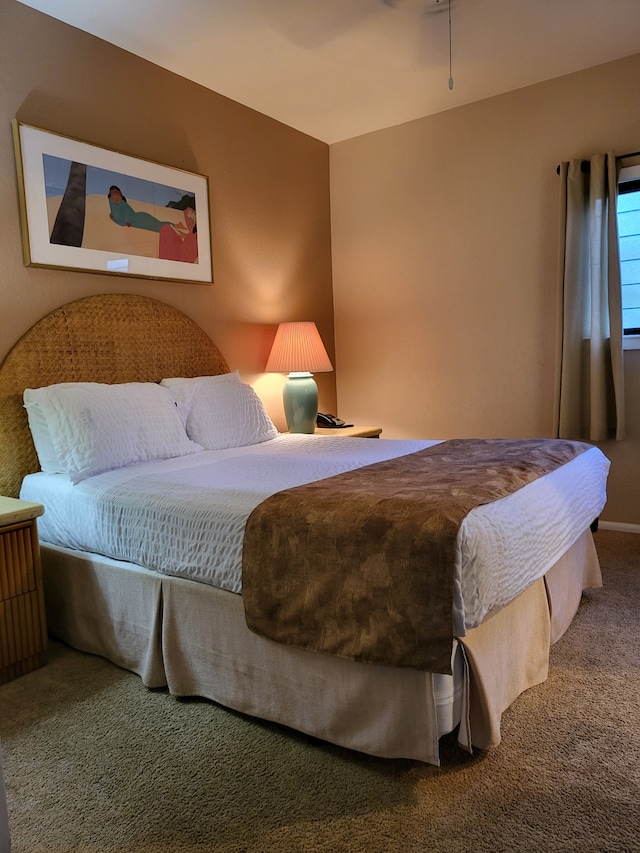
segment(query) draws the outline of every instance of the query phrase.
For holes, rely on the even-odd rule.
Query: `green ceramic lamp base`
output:
[[[293,372],[288,374],[287,380],[284,386],[283,395],[284,408],[289,433],[302,433],[309,434],[314,433],[318,408],[318,392],[317,385],[310,372]]]

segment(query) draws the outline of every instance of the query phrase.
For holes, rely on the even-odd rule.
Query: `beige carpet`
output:
[[[448,740],[443,750],[445,766],[437,768],[410,762],[373,759],[324,744],[277,726],[249,719],[201,700],[177,700],[162,691],[147,691],[137,677],[96,658],[52,642],[49,665],[0,688],[0,725],[14,853],[219,851],[279,853],[326,851],[417,851],[492,853],[506,851],[640,851],[640,536],[602,531],[595,535],[606,586],[585,596],[571,630],[552,650],[551,675],[546,683],[520,697],[503,717],[503,743],[494,751],[469,757]]]

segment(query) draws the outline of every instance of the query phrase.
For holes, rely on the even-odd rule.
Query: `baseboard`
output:
[[[640,534],[640,525],[627,523],[613,522],[609,522],[600,520],[598,524],[599,529]]]

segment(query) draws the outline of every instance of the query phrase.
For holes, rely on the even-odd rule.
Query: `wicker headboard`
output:
[[[180,311],[160,301],[145,297],[125,294],[106,294],[87,297],[64,305],[41,319],[17,342],[0,367],[0,494],[17,498],[24,475],[39,470],[22,397],[25,387],[35,388],[62,382],[90,381],[108,383],[143,381],[157,382],[168,376],[216,375],[230,371],[226,361],[216,346],[201,328]]]

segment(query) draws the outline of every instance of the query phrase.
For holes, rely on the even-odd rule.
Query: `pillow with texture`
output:
[[[169,389],[175,403],[183,424],[186,430],[188,417],[193,396],[201,379],[206,379],[210,393],[214,393],[216,388],[229,382],[237,384],[242,383],[238,370],[228,373],[210,376],[187,378],[183,377],[167,378],[161,380],[160,385]]]
[[[26,389],[24,396],[25,407],[27,411],[29,426],[41,469],[45,473],[66,473],[54,447],[46,417],[39,403],[31,401],[32,389]],[[31,399],[28,406],[27,398]]]
[[[161,384],[168,386],[175,397],[182,414],[188,437],[206,449],[213,450],[252,445],[274,438],[279,432],[268,415],[257,393],[248,385],[242,382],[238,372],[185,379],[177,378],[162,380]]]
[[[49,473],[67,473],[74,483],[104,471],[140,462],[176,457],[200,451],[201,447],[188,438],[171,394],[155,383],[128,383],[112,385],[97,383],[63,383],[36,389],[25,389],[24,402],[42,471]]]

